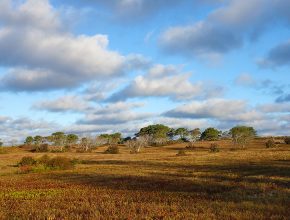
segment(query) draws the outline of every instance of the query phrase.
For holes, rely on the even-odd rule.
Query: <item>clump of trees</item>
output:
[[[290,144],[290,137],[286,137],[284,140],[286,144]]]
[[[199,140],[212,141],[216,141],[220,139],[227,138],[225,139],[231,138],[235,145],[243,147],[253,138],[256,136],[256,132],[253,127],[239,126],[234,127],[228,131],[223,132],[213,127],[209,127],[202,131],[198,128],[192,130],[181,127],[174,129],[162,124],[154,124],[142,128],[137,132],[133,138],[129,137],[123,139],[121,133],[103,134],[93,137],[94,136],[80,137],[75,134],[66,134],[63,132],[56,132],[47,137],[37,136],[34,137],[28,136],[25,141],[25,145],[33,146],[36,152],[47,152],[49,146],[57,147],[61,148],[58,151],[55,147],[55,151],[62,152],[76,147],[76,152],[91,152],[95,147],[108,145],[108,152],[115,148],[120,144],[124,144],[129,148],[131,153],[139,153],[144,147],[151,146],[162,146],[173,143],[184,141],[189,143],[188,148],[194,148],[194,143]]]
[[[221,151],[219,149],[219,145],[216,143],[212,143],[210,146],[209,152],[210,150],[211,153],[215,153]]]
[[[231,136],[233,141],[236,146],[241,146],[242,148],[246,148],[245,147],[249,142],[251,140],[255,137],[257,133],[255,129],[253,127],[241,126],[236,126],[232,128],[231,127],[230,132]]]
[[[68,158],[59,156],[51,158],[47,155],[45,155],[38,159],[34,159],[34,158],[30,156],[26,156],[21,159],[18,164],[21,173],[36,172],[48,170],[62,170],[73,169],[75,164],[76,163],[72,160]]]
[[[276,144],[273,138],[271,139],[269,139],[265,144],[266,148],[271,148],[276,147]]]
[[[201,140],[214,141],[218,140],[222,132],[216,129],[217,128],[210,127],[208,128],[204,131],[201,134],[200,140],[201,138]]]

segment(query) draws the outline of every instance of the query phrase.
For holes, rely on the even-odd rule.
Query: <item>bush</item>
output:
[[[69,159],[65,157],[58,156],[58,157],[53,158],[48,161],[46,165],[51,168],[54,169],[62,169],[60,170],[72,169],[74,166],[73,162]]]
[[[107,154],[119,154],[119,147],[116,145],[112,145],[111,147],[110,145],[104,153]]]
[[[187,155],[185,149],[180,149],[176,155],[179,156],[186,156]]]
[[[24,174],[27,173],[31,172],[33,168],[31,167],[33,166],[26,165],[22,165],[24,166],[20,166],[19,170],[20,168],[20,173]]]
[[[193,142],[189,142],[189,143],[186,147],[187,150],[194,150],[195,148],[194,143]]]
[[[4,147],[0,147],[0,154],[4,154],[8,153],[6,149]]]
[[[92,152],[92,148],[90,148],[87,150],[86,150],[83,148],[78,148],[77,150],[76,148],[76,153],[91,153]]]
[[[286,137],[284,140],[286,144],[290,144],[290,137]]]
[[[36,148],[32,151],[37,152],[48,152],[49,151],[48,146],[48,144],[41,144],[41,145],[34,147]]]
[[[44,155],[37,160],[31,157],[23,157],[21,161],[17,164],[20,166],[20,173],[36,172],[40,172],[55,169],[62,169],[60,170],[72,169],[77,162],[75,160],[71,160],[67,158],[58,156],[59,157],[51,158],[47,155]]]
[[[66,151],[59,149],[55,149],[50,151],[52,153],[64,153]]]
[[[215,152],[219,152],[219,148],[218,144],[214,143],[213,142],[210,146],[210,152],[215,153]]]
[[[24,156],[18,164],[18,166],[22,167],[23,166],[32,166],[36,164],[36,160],[29,156],[25,156],[25,158]]]
[[[44,164],[47,165],[51,158],[47,155],[46,154],[44,155],[40,158],[39,157],[38,161],[40,164]]]
[[[268,140],[265,144],[267,149],[268,148],[272,148],[276,146],[275,141],[272,139]]]

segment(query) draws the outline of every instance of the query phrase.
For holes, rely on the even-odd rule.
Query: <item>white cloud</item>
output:
[[[258,109],[261,111],[265,113],[289,113],[290,111],[290,103],[272,103],[270,104],[266,104],[260,105],[259,104]]]
[[[29,90],[44,90],[75,87],[80,85],[85,82],[96,79],[102,80],[114,76],[118,76],[122,75],[124,71],[126,58],[117,52],[108,49],[109,41],[107,35],[96,35],[92,36],[82,35],[77,36],[64,31],[65,27],[61,22],[55,10],[46,0],[34,1],[31,0],[13,7],[11,1],[5,1],[5,7],[0,9],[0,23],[5,23],[0,29],[0,65],[11,68],[9,72],[1,78],[1,86],[7,89],[18,91]]]
[[[80,112],[80,113],[92,110],[92,108],[89,104],[89,103],[84,100],[80,97],[71,95],[67,95],[59,98],[55,100],[49,100],[38,102],[33,105],[33,108],[39,110],[43,110],[51,112]]]
[[[202,101],[198,102],[198,101],[191,102],[178,107],[163,114],[166,116],[176,118],[180,118],[211,119],[220,120],[241,121],[258,120],[262,118],[262,115],[258,112],[254,110],[249,109],[246,102],[241,100],[236,100],[214,99],[208,99],[210,100]]]
[[[140,75],[135,78],[129,85],[122,90],[112,95],[108,100],[111,101],[125,100],[130,98],[143,97],[168,97],[174,100],[189,100],[193,98],[200,97],[218,96],[223,92],[223,88],[217,86],[207,85],[202,82],[192,83],[190,80],[191,73],[182,73],[179,68],[177,68],[171,65],[167,66],[161,65],[156,65],[151,68],[148,71],[145,75]]]
[[[290,21],[290,16],[286,9],[290,7],[289,1],[279,0],[275,1],[267,0],[253,0],[249,3],[248,1],[233,0],[231,1],[225,1],[225,4],[208,15],[204,20],[189,25],[169,27],[160,37],[160,45],[166,52],[179,54],[189,56],[195,56],[199,57],[218,55],[226,53],[238,48],[242,47],[246,39],[253,40],[258,38],[265,28],[276,22]]]
[[[31,136],[40,135],[44,136],[49,135],[54,131],[63,129],[61,126],[53,122],[49,122],[42,119],[36,120],[35,118],[34,120],[24,117],[17,118],[13,118],[5,116],[0,116],[0,137],[5,144],[11,144],[12,140],[15,144],[19,143],[23,143],[23,138],[24,140],[26,136]],[[1,118],[3,119],[5,120],[1,120]]]
[[[244,73],[240,74],[237,78],[236,76],[235,83],[236,85],[243,86],[248,86],[250,87],[257,86],[257,81],[253,78],[251,74],[247,73]]]

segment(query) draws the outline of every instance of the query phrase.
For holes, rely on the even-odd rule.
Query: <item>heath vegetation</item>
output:
[[[142,129],[133,137],[122,138],[119,133],[85,137],[57,132],[50,137],[29,137],[25,139],[25,144],[19,147],[5,147],[6,154],[0,154],[0,219],[285,219],[289,219],[290,213],[290,149],[285,137],[264,138],[258,137],[254,129],[239,126],[226,133],[211,127],[202,132],[198,129],[180,129],[176,132],[172,128],[162,125],[152,125]],[[43,144],[47,145],[47,153],[35,148]]]

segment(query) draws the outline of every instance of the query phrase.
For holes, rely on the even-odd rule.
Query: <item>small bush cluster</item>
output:
[[[51,158],[47,155],[45,155],[43,156],[37,160],[32,157],[28,156],[22,158],[20,162],[18,164],[21,173],[36,172],[38,172],[46,170],[62,170],[73,169],[76,162],[65,157],[58,156],[53,158]]]
[[[275,141],[272,139],[268,140],[265,144],[266,148],[271,148],[276,147]]]
[[[91,148],[87,150],[82,148],[78,148],[77,150],[76,148],[76,153],[91,153],[93,149]]]
[[[195,148],[195,146],[193,142],[189,142],[189,143],[186,147],[187,150],[194,150]]]
[[[186,150],[184,149],[180,149],[176,155],[179,156],[186,156],[187,154],[186,155]]]
[[[55,169],[59,169],[63,170],[72,169],[74,167],[73,162],[69,159],[65,157],[58,156],[58,157],[53,158],[47,161],[44,165],[45,165],[50,168]]]
[[[219,148],[218,144],[214,143],[213,142],[210,146],[210,152],[213,153],[221,151],[219,149]]]
[[[31,151],[36,152],[48,152],[49,151],[48,144],[40,144],[42,145],[35,146],[35,148]]]
[[[106,149],[104,153],[107,154],[119,154],[120,153],[119,148],[117,145],[112,145],[110,146]]]
[[[284,140],[286,144],[290,144],[290,137],[286,137]]]
[[[35,165],[37,161],[31,157],[29,156],[25,156],[25,158],[24,156],[18,164],[18,166],[31,166]]]
[[[54,149],[49,152],[53,153],[62,153],[67,152],[63,149]]]
[[[4,147],[0,147],[0,154],[6,154],[7,152],[7,151]]]

